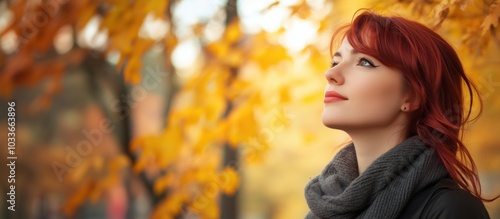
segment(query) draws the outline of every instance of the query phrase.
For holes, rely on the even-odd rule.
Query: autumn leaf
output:
[[[119,155],[113,159],[108,165],[108,171],[111,172],[119,172],[130,165],[130,161],[129,158],[124,155]],[[99,159],[98,157],[97,159]]]
[[[290,8],[292,12],[292,15],[296,15],[301,18],[303,19],[307,19],[311,14],[311,11],[309,6],[306,1],[303,0],[299,2],[301,3],[291,6]]]
[[[95,182],[90,182],[83,184],[85,185],[76,190],[69,200],[66,203],[63,208],[63,213],[66,215],[73,215],[76,210],[79,206],[83,204],[83,203],[87,198],[87,197],[95,186]]]
[[[156,194],[160,194],[165,191],[168,187],[173,181],[174,180],[174,176],[170,174],[165,175],[167,176],[163,176],[156,180],[154,184],[154,190]]]
[[[139,56],[130,56],[128,60],[127,64],[124,71],[124,77],[125,81],[126,81],[133,84],[137,84],[140,82],[141,78],[141,72],[142,64],[141,57]]]
[[[166,51],[166,55],[171,54],[174,49],[178,44],[178,40],[176,36],[171,32],[169,32],[165,38],[162,41]]]
[[[83,8],[82,7],[81,14],[78,19],[76,26],[77,30],[79,30],[81,31],[95,15],[95,13],[97,9],[98,4],[95,3],[97,2],[92,1],[88,1],[88,5],[87,3]]]
[[[170,194],[168,199],[163,200],[157,207],[152,214],[152,218],[156,219],[157,218],[171,218],[173,219],[182,208],[184,202],[186,198],[183,194],[179,192],[175,192],[175,193]]]
[[[230,167],[227,167],[219,174],[218,179],[218,184],[221,188],[222,192],[229,195],[233,195],[235,193],[239,186],[240,182],[238,174],[234,168]]]
[[[451,3],[447,3],[444,1],[443,1],[434,8],[434,21],[433,28],[435,29],[439,29],[442,23],[448,15],[450,11]]]
[[[498,2],[497,1],[493,3],[492,3],[489,8],[489,12],[487,16],[485,18],[481,25],[482,33],[483,35],[491,29],[489,28],[495,28],[499,25],[498,24],[500,17],[500,6]]]
[[[239,49],[233,49],[228,52],[228,53],[223,59],[226,64],[231,67],[238,67],[242,65],[245,59],[245,55],[243,51]]]
[[[207,50],[219,58],[222,58],[226,56],[230,50],[229,44],[223,41],[216,41],[206,46]]]
[[[262,47],[257,47],[253,50],[251,52],[249,59],[253,61],[259,65],[263,70],[266,70],[270,68],[270,67],[279,63],[282,61],[291,59],[286,49],[281,46],[276,45],[272,44],[269,44],[265,45],[260,46]]]
[[[239,19],[234,19],[226,28],[226,29],[224,33],[223,41],[224,41],[228,44],[232,44],[238,41],[243,35],[243,33],[241,32]]]

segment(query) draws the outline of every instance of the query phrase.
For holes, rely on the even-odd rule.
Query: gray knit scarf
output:
[[[352,143],[340,150],[331,162],[325,168],[320,175],[312,179],[305,188],[305,195],[310,211],[305,218],[310,219],[320,218],[325,219],[333,218],[337,219],[360,218],[381,218],[385,219],[396,218],[407,204],[414,193],[448,175],[448,173],[439,158],[433,147],[426,146],[417,136],[413,136],[393,148],[374,161],[363,173],[359,175],[354,145]]]

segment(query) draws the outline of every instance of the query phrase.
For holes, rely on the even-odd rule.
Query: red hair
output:
[[[464,124],[470,120],[474,94],[478,92],[476,87],[466,75],[456,52],[444,39],[432,30],[421,24],[398,16],[390,17],[385,17],[369,11],[363,11],[352,22],[337,29],[332,36],[331,49],[334,41],[345,37],[356,51],[375,57],[386,66],[398,69],[403,73],[405,92],[419,105],[411,113],[408,125],[407,137],[417,135],[428,145],[435,148],[442,162],[453,179],[464,189],[484,201],[493,201],[481,197],[481,187],[475,163],[462,141],[463,129]],[[464,113],[464,104],[463,87],[470,97],[467,113]],[[482,106],[481,99],[478,94],[480,111]]]

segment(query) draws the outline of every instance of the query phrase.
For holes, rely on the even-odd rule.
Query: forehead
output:
[[[345,51],[351,51],[353,48],[351,44],[349,42],[347,38],[348,37],[344,37],[338,49],[338,51],[344,50]]]
[[[345,36],[344,38],[334,54],[334,56],[341,56],[343,54],[353,53],[354,51],[352,46],[349,42]]]

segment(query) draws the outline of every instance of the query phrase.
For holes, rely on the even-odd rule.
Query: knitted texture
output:
[[[340,150],[334,158],[325,168],[320,175],[312,179],[305,188],[305,196],[310,212],[306,215],[306,219],[329,218],[341,219],[354,218],[382,218],[387,219],[396,218],[410,200],[411,196],[421,189],[449,175],[434,149],[435,148],[426,146],[417,136],[413,136],[393,148],[379,157],[359,176],[355,150],[353,143]]]

